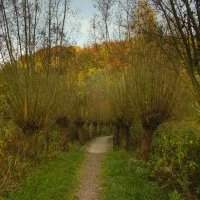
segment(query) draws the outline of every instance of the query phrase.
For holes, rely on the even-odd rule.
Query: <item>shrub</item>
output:
[[[156,131],[153,145],[152,160],[153,174],[156,179],[165,186],[171,189],[176,189],[186,195],[189,199],[197,193],[197,187],[200,182],[200,156],[199,158],[200,150],[200,142],[199,127],[194,123],[184,122],[186,123],[181,122],[178,124],[172,123],[166,123],[162,126]]]
[[[175,191],[169,194],[169,200],[182,200],[182,198],[180,194],[176,191]]]

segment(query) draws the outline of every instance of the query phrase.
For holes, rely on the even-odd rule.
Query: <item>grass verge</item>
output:
[[[149,172],[146,164],[141,161],[136,160],[126,152],[120,152],[113,152],[109,153],[103,165],[103,175],[104,179],[103,184],[103,200],[114,200],[112,199],[119,200],[166,200],[167,196],[159,187],[156,183],[150,181],[148,177],[149,177]]]
[[[39,168],[35,169],[25,180],[21,187],[18,191],[8,194],[7,200],[69,200],[73,199],[73,195],[76,187],[78,184],[78,175],[79,169],[83,159],[84,155],[83,151],[76,149],[66,153],[61,153],[54,159],[42,164]]]

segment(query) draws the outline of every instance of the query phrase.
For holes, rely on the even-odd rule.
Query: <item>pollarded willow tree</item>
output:
[[[66,151],[69,147],[69,142],[74,140],[74,136],[71,132],[70,128],[76,114],[76,109],[74,109],[75,106],[77,107],[78,105],[74,103],[77,102],[77,92],[78,88],[77,83],[77,75],[76,71],[73,71],[72,68],[67,68],[64,73],[63,70],[61,75],[60,73],[59,81],[60,79],[59,84],[57,98],[57,104],[55,113],[55,119],[56,123],[60,129],[61,133],[61,140],[60,142],[62,150]]]
[[[122,146],[129,150],[130,146],[130,141],[131,139],[130,130],[132,123],[134,114],[133,116],[130,109],[130,102],[128,101],[128,97],[126,83],[124,71],[125,69],[121,68],[123,69],[115,69],[110,72],[107,71],[105,74],[106,84],[106,91],[107,99],[109,102],[110,110],[111,114],[109,119],[114,127],[115,128],[114,133],[114,144],[117,148],[118,147]]]
[[[42,131],[45,139],[45,148],[47,153],[49,149],[50,137],[48,129],[49,125],[55,120],[55,115],[58,104],[59,88],[62,78],[58,69],[60,64],[60,58],[55,51],[54,46],[62,46],[68,44],[68,30],[66,30],[66,26],[68,23],[68,19],[71,19],[71,8],[68,0],[49,0],[45,1],[39,0],[0,0],[0,42],[1,46],[0,51],[0,58],[3,63],[2,66],[3,77],[8,90],[6,94],[10,113],[10,117],[17,125],[22,130],[23,136],[30,136],[37,140],[37,133]],[[37,149],[36,145],[34,145],[30,148]]]
[[[45,1],[37,0],[14,0],[16,1],[0,0],[0,27],[1,59],[4,63],[2,66],[4,77],[9,91],[7,97],[11,112],[11,116],[18,125],[22,129],[24,133],[34,132],[45,128],[52,119],[53,114],[56,107],[57,101],[60,74],[56,69],[59,62],[54,62],[55,57],[55,53],[52,49],[54,46],[67,44],[67,33],[66,28],[67,20],[71,13],[68,0],[49,0]]]
[[[101,130],[103,130],[103,127],[108,126],[111,119],[112,111],[111,113],[110,107],[110,103],[107,98],[106,94],[107,90],[107,83],[104,75],[105,69],[92,68],[89,70],[91,75],[87,82],[87,120],[90,125],[91,125],[92,133],[91,131],[91,136],[95,136],[101,134]]]
[[[140,147],[142,156],[144,159],[148,159],[150,151],[154,131],[164,122],[174,117],[177,111],[177,107],[180,103],[182,83],[181,78],[181,72],[174,69],[174,65],[180,66],[181,63],[178,59],[176,64],[169,62],[169,57],[160,50],[154,36],[154,34],[158,31],[155,14],[147,2],[141,0],[138,4],[135,19],[135,27],[133,30],[135,36],[132,40],[132,47],[130,51],[130,65],[126,72],[126,77],[125,75],[128,100],[133,114],[135,113],[141,123],[144,133],[142,134]]]
[[[148,159],[149,154],[151,149],[151,145],[154,131],[163,123],[168,120],[173,119],[176,115],[181,104],[181,100],[183,89],[181,73],[174,70],[174,66],[169,62],[168,57],[155,45],[157,44],[151,42],[149,43],[141,38],[135,41],[134,48],[132,51],[132,57],[133,59],[130,68],[126,72],[126,77],[127,93],[131,107],[132,113],[135,113],[141,124],[144,132],[141,138],[141,151],[143,159]]]

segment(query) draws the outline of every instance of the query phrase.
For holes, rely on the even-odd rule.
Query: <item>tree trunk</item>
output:
[[[98,129],[97,124],[95,124],[94,127],[93,133],[93,137],[96,137],[97,135],[98,130],[97,127]]]
[[[82,119],[78,119],[77,121],[76,119],[74,126],[75,124],[75,130],[76,128],[75,133],[75,139],[81,143],[82,144],[83,143],[82,139],[83,141],[82,134],[83,136],[82,131],[84,130],[82,130],[84,125],[84,121]]]
[[[151,147],[152,141],[153,131],[146,130],[144,134],[143,135],[141,142],[141,155],[142,159],[147,160],[149,159],[149,156],[151,151]]]
[[[85,142],[83,130],[83,125],[79,125],[77,128],[78,141],[79,141],[82,146]]]
[[[69,136],[68,132],[68,128],[61,128],[61,144],[60,142],[62,151],[68,151],[69,149],[69,137],[67,136]]]
[[[87,123],[86,126],[87,135],[89,140],[92,139],[92,135],[90,123]]]
[[[126,143],[126,150],[129,150],[130,148],[130,138],[131,140],[130,133],[130,127],[128,126],[125,127]]]
[[[46,145],[45,152],[46,150],[46,155],[48,155],[49,151],[49,150],[50,136],[48,131],[45,131],[45,135]]]
[[[113,141],[114,147],[115,147],[119,148],[120,146],[120,128],[121,127],[117,126],[115,131],[114,134]]]

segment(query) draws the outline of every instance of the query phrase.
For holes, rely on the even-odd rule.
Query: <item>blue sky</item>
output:
[[[84,46],[82,45],[87,44],[89,38],[90,22],[90,21],[92,17],[95,13],[96,11],[93,5],[94,3],[94,1],[92,0],[71,0],[71,4],[72,8],[76,10],[77,12],[77,16],[79,24],[80,22],[79,32],[76,39],[75,39],[78,44],[79,45]]]

